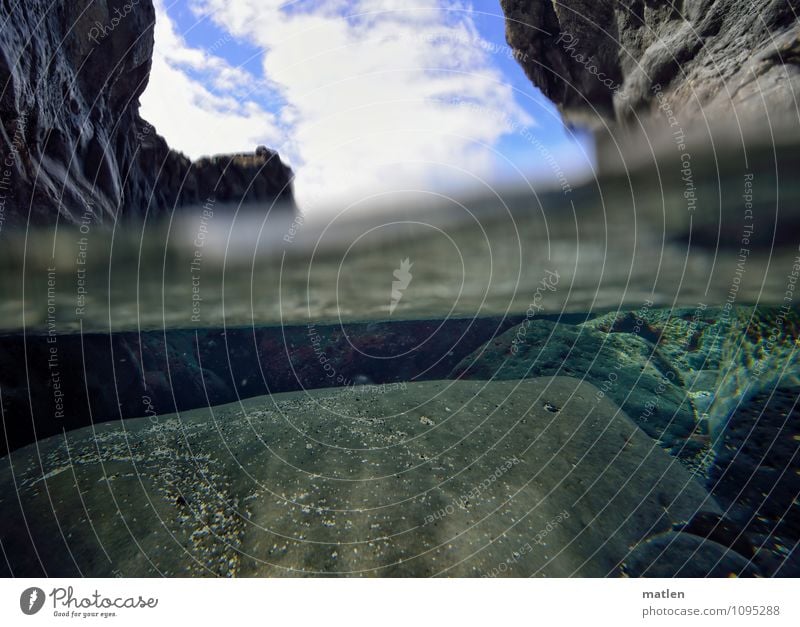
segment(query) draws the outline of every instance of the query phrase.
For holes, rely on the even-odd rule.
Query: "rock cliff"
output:
[[[630,123],[667,108],[682,120],[724,113],[746,119],[769,114],[773,122],[788,115],[797,123],[797,97],[800,93],[800,31],[797,0],[500,0],[506,19],[506,37],[529,78],[557,105],[568,120],[577,121]]]
[[[0,4],[0,184],[0,224],[52,223],[57,219],[69,222],[112,223],[116,218],[140,218],[170,212],[176,207],[202,203],[213,197],[218,202],[282,201],[292,207],[291,170],[270,150],[260,147],[255,154],[214,157],[193,162],[171,148],[139,114],[139,98],[148,83],[154,40],[155,11],[151,0],[3,0]]]

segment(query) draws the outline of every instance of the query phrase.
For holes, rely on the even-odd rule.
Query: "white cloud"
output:
[[[413,5],[397,0],[323,0],[289,3],[272,0],[193,0],[196,15],[209,15],[220,27],[264,50],[262,83],[254,88],[276,90],[283,103],[275,117],[252,102],[238,110],[233,98],[219,98],[185,75],[184,69],[209,71],[216,82],[228,80],[234,91],[248,81],[240,73],[212,55],[186,48],[159,6],[161,26],[156,35],[157,54],[143,115],[158,125],[174,145],[189,152],[252,149],[253,139],[273,136],[277,141],[268,142],[293,164],[297,178],[295,188],[301,204],[316,205],[328,199],[406,186],[423,188],[438,185],[461,169],[489,178],[497,162],[490,148],[510,127],[510,120],[521,126],[534,123],[515,103],[513,91],[494,65],[489,46],[482,46],[466,4],[452,0],[426,0]],[[166,87],[163,101],[156,102],[151,92]],[[461,106],[453,100],[469,101],[476,106]],[[168,112],[155,113],[156,106],[168,106]],[[175,100],[176,85],[184,96]],[[423,161],[445,164],[438,168]]]
[[[209,154],[255,150],[256,145],[280,142],[283,138],[274,115],[246,96],[246,90],[250,90],[257,79],[241,69],[231,66],[219,57],[202,50],[192,48],[176,33],[175,28],[165,11],[162,0],[156,0],[157,21],[155,31],[155,47],[149,84],[141,98],[141,115],[166,138],[170,145],[194,158]],[[192,77],[188,72],[203,76],[203,81]]]

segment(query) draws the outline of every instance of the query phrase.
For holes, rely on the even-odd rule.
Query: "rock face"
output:
[[[796,121],[795,98],[800,92],[800,29],[797,22],[798,0],[694,0],[674,2],[656,2],[652,0],[500,0],[506,19],[506,37],[529,78],[571,119],[587,119],[626,122],[655,111],[658,106],[669,106],[676,115],[691,118],[703,116],[700,109],[731,112],[731,104],[740,116],[787,114]]]
[[[139,117],[139,98],[147,84],[151,65],[155,12],[151,0],[129,5],[123,0],[28,0],[0,4],[0,122],[0,156],[3,162],[0,184],[2,224],[52,223],[58,214],[61,221],[107,223],[118,217],[141,217],[170,211],[175,207],[206,202],[212,198],[218,202],[283,201],[292,205],[291,170],[271,151],[260,147],[254,155],[225,156],[193,162],[169,148],[153,127]]]

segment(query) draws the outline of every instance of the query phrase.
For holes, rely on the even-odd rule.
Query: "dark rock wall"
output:
[[[633,121],[634,116],[651,113],[660,103],[656,97],[657,85],[677,115],[684,111],[687,118],[701,115],[700,108],[730,113],[733,104],[737,114],[749,117],[769,111],[773,116],[779,114],[797,117],[795,96],[800,93],[800,28],[797,23],[799,0],[500,0],[506,19],[506,37],[529,78],[558,106],[569,120]]]
[[[0,385],[4,431],[0,438],[0,455],[41,438],[99,422],[213,406],[270,393],[308,389],[442,379],[462,359],[491,338],[520,322],[520,317],[401,322],[251,328],[173,329],[160,331],[62,335],[18,334],[0,336]],[[57,347],[57,361],[51,358],[53,347]]]
[[[129,0],[1,0],[0,5],[0,207],[4,224],[52,223],[57,215],[67,222],[111,223],[117,217],[139,218],[169,211],[176,207],[204,202],[212,197],[221,202],[258,201],[268,203],[278,198],[292,205],[291,171],[274,152],[260,148],[255,155],[236,155],[193,162],[169,148],[153,127],[139,117],[139,98],[147,85],[151,64],[155,15],[152,0],[140,0],[126,9]]]

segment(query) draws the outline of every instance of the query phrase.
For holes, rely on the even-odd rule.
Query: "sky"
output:
[[[352,201],[399,190],[424,190],[438,193],[469,192],[503,184],[558,186],[561,171],[573,182],[591,166],[590,140],[564,127],[553,105],[528,81],[505,42],[502,13],[496,0],[296,0],[155,0],[157,15],[154,58],[149,84],[141,99],[141,113],[173,147],[192,157],[233,152],[250,152],[262,144],[276,150],[295,171],[295,193],[300,207],[309,211],[341,201]]]

